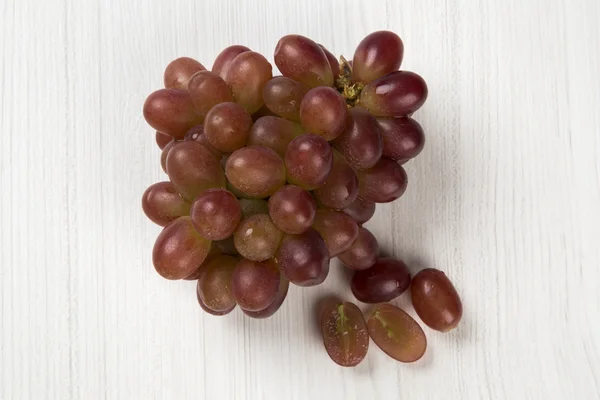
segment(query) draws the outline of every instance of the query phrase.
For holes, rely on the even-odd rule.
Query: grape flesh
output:
[[[260,262],[243,259],[236,264],[231,281],[232,285],[232,292],[238,305],[244,310],[257,312],[265,309],[275,301],[279,293],[281,277],[276,264],[272,259]]]
[[[159,89],[148,96],[145,102],[143,109],[144,117],[150,126],[159,131],[178,139],[182,139],[187,131],[194,126],[202,122],[202,117],[197,114],[192,103],[191,98],[187,90],[177,89]]]
[[[323,50],[319,45],[310,39],[299,35],[287,35],[280,39],[275,50],[274,58],[277,66],[283,75],[301,83],[310,88],[321,86],[333,86],[333,75],[331,67]]]
[[[245,146],[253,123],[251,115],[243,108],[237,104],[232,102],[222,102],[213,107],[207,115],[204,126],[205,135],[209,143],[218,150],[225,153],[229,153]]]
[[[263,94],[264,87],[272,77],[272,66],[261,54],[251,51],[247,51],[240,54],[233,59],[229,67],[225,80],[231,88],[236,102],[244,108],[251,114],[259,110],[264,105]]]
[[[304,134],[293,139],[288,146],[285,155],[285,165],[287,169],[288,182],[307,190],[311,190],[322,186],[328,178],[333,166],[333,155],[331,147],[327,141],[320,136],[311,134]]]
[[[240,254],[248,260],[259,261],[264,261],[274,256],[281,241],[283,234],[272,221],[268,215],[262,214],[257,214],[244,219],[238,226],[234,234],[234,241],[235,247]]]
[[[252,318],[258,319],[262,319],[267,318],[273,315],[277,312],[284,302],[287,296],[288,291],[289,287],[289,280],[284,276],[280,274],[280,284],[279,289],[277,295],[271,304],[264,309],[259,311],[251,311],[243,309],[242,310],[246,315]]]
[[[377,259],[379,251],[379,245],[377,240],[373,234],[370,231],[363,227],[359,227],[358,235],[356,239],[349,249],[339,254],[338,257],[343,264],[348,267],[355,270],[363,270],[372,267],[375,263]]]
[[[412,72],[406,71],[397,71],[375,80],[364,87],[361,93],[360,100],[361,106],[367,109],[373,115],[379,117],[397,117],[409,115],[418,110],[425,102],[428,94],[428,90],[425,82],[422,77]]]
[[[330,261],[327,247],[324,241],[318,233],[314,229],[310,229],[299,235],[285,235],[277,252],[276,259],[284,275],[293,283],[299,286],[313,286],[322,283],[326,278],[328,274]]]
[[[378,118],[378,122],[382,129],[383,145],[383,156],[395,160],[399,163],[402,164],[415,157],[423,150],[425,142],[425,138],[423,130],[420,124],[410,117],[403,117],[399,118]]]
[[[375,212],[376,208],[376,204],[373,202],[365,200],[358,196],[355,201],[347,207],[342,210],[349,215],[360,225],[361,225],[369,221],[373,216]]]
[[[363,109],[354,108],[349,111],[350,117],[346,130],[334,141],[335,147],[343,154],[349,164],[354,168],[358,170],[368,169],[375,165],[381,157],[383,148],[383,143],[381,133],[381,129],[375,118]]]
[[[341,366],[348,367],[353,367],[359,364],[365,357],[368,351],[369,339],[368,329],[361,311],[356,305],[348,302],[342,303],[333,303],[325,307],[320,320],[322,337],[326,351],[332,360]]]
[[[161,150],[171,141],[174,139],[169,135],[156,131],[155,139],[158,146]]]
[[[191,216],[193,224],[199,234],[210,240],[222,240],[232,235],[236,228],[241,218],[241,209],[238,199],[230,192],[221,188],[209,189],[200,193],[194,202],[191,209]]]
[[[357,199],[358,193],[358,178],[355,172],[346,161],[344,157],[337,151],[333,151],[334,159],[332,168],[330,174],[324,184],[318,188],[314,190],[314,193],[321,204],[327,208],[336,209],[343,209],[351,205]]]
[[[359,228],[353,218],[343,212],[324,209],[318,209],[314,221],[313,228],[321,235],[327,246],[330,258],[332,258],[349,249],[358,237]]]
[[[455,328],[461,320],[463,311],[462,303],[458,294],[453,284],[443,272],[432,268],[422,270],[416,274],[411,285],[411,296],[413,305],[417,313],[423,322],[431,328],[438,331],[447,332]]]
[[[240,54],[244,52],[250,51],[250,49],[244,46],[238,45],[234,45],[226,48],[217,56],[214,63],[212,68],[212,72],[216,74],[222,78],[222,79],[226,79],[227,74],[230,68],[232,61]]]
[[[322,136],[329,141],[333,140],[343,132],[347,122],[348,114],[346,102],[344,98],[334,89],[329,87],[317,87],[309,91],[303,98],[300,109],[300,116],[302,125],[310,132]]]
[[[316,203],[312,196],[308,192],[297,186],[291,185],[287,185],[278,190],[268,201],[269,214],[277,227],[284,232],[290,234],[299,234],[305,231],[312,226],[316,211]]]
[[[359,179],[359,196],[366,200],[378,203],[386,203],[394,201],[403,195],[406,190],[408,182],[406,173],[403,167],[396,162],[387,158],[383,158],[373,167],[365,171],[359,171],[358,175]]]
[[[367,83],[384,76],[399,69],[403,58],[403,44],[400,38],[395,33],[387,31],[379,31],[370,34],[363,39],[358,46],[354,54],[352,69],[353,81]]]
[[[171,182],[160,182],[150,186],[144,193],[142,197],[142,207],[147,217],[155,223],[163,227],[181,216],[186,216],[190,214],[190,204],[181,197],[174,186]]]
[[[190,217],[180,217],[165,227],[159,235],[155,243],[153,250],[153,263],[156,270],[162,277],[172,280],[183,279],[189,276],[202,264],[209,253],[211,245],[210,241],[200,236],[193,227]]]
[[[270,111],[288,120],[298,122],[300,121],[300,107],[303,99],[310,89],[299,82],[283,76],[278,76],[270,80],[265,86],[263,90],[263,96],[265,104]]]
[[[377,303],[388,302],[399,296],[407,290],[410,284],[411,279],[409,270],[405,263],[400,260],[389,258],[379,258],[373,266],[365,270],[355,271],[351,281],[351,289],[355,297],[360,301],[366,303]]]
[[[369,334],[378,347],[380,347],[386,354],[400,362],[409,363],[419,360],[425,353],[427,346],[427,339],[422,329],[416,321],[409,315],[401,309],[390,304],[382,304],[377,307],[367,322]]]
[[[197,114],[204,118],[212,108],[220,103],[233,101],[232,91],[224,80],[213,72],[207,71],[202,71],[193,75],[190,79],[188,85],[188,91]]]
[[[216,315],[223,315],[232,311],[236,306],[236,301],[232,291],[232,276],[238,262],[236,258],[227,255],[223,255],[212,260],[202,268],[197,284],[197,295],[199,302]]]
[[[186,89],[190,79],[195,73],[207,70],[200,62],[188,57],[181,57],[176,59],[169,64],[165,70],[164,75],[164,84],[165,88]]]
[[[280,156],[272,149],[262,146],[252,146],[235,150],[228,159],[225,168],[227,178],[234,187],[246,195],[243,197],[265,198],[271,195],[284,185],[286,180],[286,171],[284,163]]]
[[[296,137],[304,133],[302,126],[298,124],[279,117],[265,116],[256,120],[252,126],[247,142],[248,146],[263,146],[273,149],[279,156],[284,157],[289,143]]]

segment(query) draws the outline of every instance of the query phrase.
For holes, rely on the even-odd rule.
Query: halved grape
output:
[[[342,209],[351,205],[356,199],[358,195],[358,179],[355,172],[346,161],[344,157],[337,151],[333,151],[334,160],[330,175],[322,186],[313,191],[318,200],[323,206],[333,209]]]
[[[329,87],[317,87],[309,91],[303,98],[300,109],[300,113],[301,123],[307,131],[322,136],[329,141],[333,140],[343,132],[347,122],[348,114],[346,102],[337,90]]]
[[[379,245],[377,240],[373,234],[370,231],[363,227],[359,227],[359,232],[357,238],[349,249],[339,254],[338,257],[343,264],[352,269],[357,270],[363,270],[371,267],[376,262],[379,251]]]
[[[166,168],[170,179],[183,197],[189,201],[193,201],[202,191],[212,188],[225,187],[226,182],[224,173],[219,161],[212,153],[199,143],[192,141],[185,141],[177,144],[169,151],[166,162]]]
[[[299,82],[283,76],[278,76],[271,79],[265,86],[263,90],[263,95],[265,104],[271,111],[280,116],[289,120],[299,122],[300,120],[300,106],[303,98],[310,89]]]
[[[376,204],[373,202],[364,200],[358,196],[355,201],[347,207],[342,210],[349,215],[360,225],[364,224],[370,220],[374,214],[376,209]]]
[[[299,35],[287,35],[280,39],[275,50],[274,58],[277,66],[283,75],[299,82],[311,88],[319,86],[333,86],[333,74],[326,56],[321,47],[316,43],[310,39]]]
[[[362,90],[360,100],[361,106],[365,108],[372,114],[379,117],[397,117],[409,115],[419,109],[425,102],[428,94],[428,90],[425,82],[422,77],[414,73],[406,71],[397,71],[380,78],[370,83]]]
[[[377,164],[368,170],[358,172],[359,182],[359,196],[366,200],[378,203],[386,203],[394,201],[403,195],[407,187],[407,175],[403,167],[396,162],[387,158],[381,158]]]
[[[250,51],[250,49],[244,46],[240,45],[233,45],[224,49],[216,58],[212,68],[212,72],[218,75],[223,79],[226,79],[226,77],[232,62],[238,55],[244,52]]]
[[[238,104],[230,102],[223,102],[214,106],[207,115],[204,126],[206,138],[212,146],[221,151],[227,153],[232,152],[240,148],[245,146],[253,122],[249,113]]]
[[[231,87],[236,102],[244,108],[251,114],[259,110],[264,103],[263,96],[263,89],[266,84],[272,77],[272,66],[261,54],[252,51],[248,51],[239,54],[230,64],[225,80]]]
[[[365,357],[368,350],[369,340],[369,336],[366,324],[362,313],[356,305],[348,302],[336,303],[326,306],[320,320],[324,346],[331,359],[340,366],[351,367],[358,365]]]
[[[308,192],[297,186],[291,185],[287,185],[278,190],[268,201],[269,213],[272,220],[279,229],[286,233],[293,234],[298,234],[303,232],[310,228],[315,217],[316,209],[316,203],[312,196]]]
[[[326,56],[331,68],[334,80],[334,83],[337,78],[338,78],[340,70],[340,66],[338,61],[336,57],[326,48],[323,45],[319,44],[319,45],[323,51]]]
[[[426,351],[427,345],[427,339],[422,329],[416,321],[409,315],[401,309],[389,304],[382,304],[375,309],[372,315],[367,322],[368,331],[370,336],[377,345],[388,355],[398,361],[407,363],[414,362],[420,359]]]
[[[262,262],[252,261],[245,259],[241,259],[235,268],[232,278],[232,291],[237,303],[243,310],[252,311],[260,311],[265,309],[274,302],[279,293],[280,283],[281,279],[280,272],[275,262],[271,259]]]
[[[382,129],[383,145],[383,156],[397,161],[402,164],[415,157],[421,152],[424,147],[425,142],[425,138],[423,130],[420,124],[410,117],[403,117],[399,118],[379,118],[377,119]]]
[[[191,77],[197,72],[207,70],[200,62],[188,57],[182,57],[174,60],[168,65],[164,73],[164,84],[165,88],[187,89],[187,85]]]
[[[298,235],[285,235],[277,252],[276,259],[284,275],[293,283],[299,286],[313,286],[322,283],[326,278],[328,274],[330,261],[327,247],[324,241],[315,229],[309,229],[303,233]]]
[[[204,305],[216,315],[223,315],[233,310],[236,305],[236,300],[232,292],[232,276],[238,262],[236,258],[227,255],[223,255],[214,259],[203,267],[197,283],[197,296],[200,303]]]
[[[160,182],[150,186],[144,193],[142,197],[142,207],[147,217],[155,223],[161,226],[166,226],[172,221],[182,216],[186,216],[190,214],[190,204],[181,197],[174,186],[171,182]]]
[[[349,164],[354,168],[359,170],[371,168],[381,158],[383,145],[381,133],[381,129],[376,119],[365,110],[357,108],[353,108],[349,110],[350,118],[345,130],[333,143],[336,148],[343,154]]]
[[[144,117],[151,127],[161,132],[172,136],[178,139],[182,139],[187,131],[194,126],[202,122],[202,118],[195,112],[190,96],[187,90],[179,89],[160,89],[149,95],[144,104],[143,111]]]
[[[169,135],[156,131],[155,139],[158,146],[161,150],[171,141],[173,140],[173,137]]]
[[[412,302],[415,310],[423,322],[431,328],[438,331],[445,332],[449,331],[455,328],[461,320],[463,311],[462,303],[458,294],[453,284],[443,272],[432,268],[428,268],[417,273],[413,279],[411,286],[411,292]]]
[[[213,72],[207,71],[202,71],[193,75],[190,79],[187,88],[190,94],[196,113],[204,118],[214,106],[220,103],[233,101],[233,97],[231,89],[223,79]]]
[[[247,143],[249,147],[254,145],[267,147],[272,149],[283,158],[290,142],[296,137],[304,133],[302,126],[293,122],[278,117],[266,116],[255,121],[251,129]]]
[[[205,136],[204,131],[204,125],[197,125],[189,130],[186,134],[184,138],[185,141],[195,141],[201,144],[209,150],[217,159],[221,159],[223,153],[212,146]]]
[[[270,196],[285,184],[286,176],[285,166],[280,156],[272,149],[262,146],[250,146],[236,150],[231,155],[226,162],[226,175],[230,183],[240,191],[247,195],[246,197],[264,198]]]
[[[359,82],[368,83],[374,80],[382,77],[390,73],[398,70],[401,64],[404,50],[402,40],[395,33],[388,31],[378,31],[366,36],[360,43],[356,49],[353,59],[353,69],[352,73],[354,81]]]
[[[288,292],[289,286],[289,280],[284,276],[280,273],[280,284],[277,296],[275,298],[271,304],[264,309],[259,311],[250,311],[242,309],[243,312],[251,318],[260,319],[268,318],[277,312],[285,300]]]
[[[192,274],[204,261],[210,250],[211,242],[198,234],[192,225],[190,217],[185,216],[175,220],[165,227],[159,235],[154,245],[153,252],[153,263],[156,270],[163,278],[174,280],[179,279],[183,279]]]
[[[234,243],[237,250],[242,256],[250,260],[257,261],[264,261],[274,256],[281,241],[283,234],[272,221],[268,215],[262,214],[255,214],[243,220],[238,226],[234,234]]]
[[[191,217],[195,228],[202,236],[210,240],[221,240],[225,239],[233,234],[241,218],[241,210],[239,202],[235,196],[230,192],[221,188],[206,190],[199,194],[192,206],[191,211]]]
[[[167,157],[170,151],[176,144],[181,142],[174,139],[171,139],[171,140],[163,149],[161,153],[161,158],[160,160],[161,166],[164,172],[167,173],[166,164]]]
[[[365,270],[355,271],[352,278],[351,285],[351,289],[355,297],[360,301],[366,303],[378,303],[387,302],[399,296],[407,290],[410,284],[411,279],[409,269],[403,261],[391,258],[379,258],[372,267]]]
[[[324,240],[327,246],[330,258],[332,258],[349,249],[352,244],[354,243],[358,236],[359,229],[357,223],[348,215],[342,212],[323,209],[317,210],[313,225],[313,227],[321,236]]]
[[[288,181],[307,190],[311,190],[322,186],[328,178],[333,166],[333,155],[330,144],[323,137],[311,134],[304,134],[293,139],[288,146],[285,155],[285,164],[287,171]]]

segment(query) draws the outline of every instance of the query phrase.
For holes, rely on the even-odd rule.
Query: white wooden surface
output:
[[[595,0],[522,0],[286,1],[0,0],[0,311],[0,399],[346,399],[595,399],[600,397],[600,160],[600,3]],[[366,361],[355,369],[341,369],[328,359],[314,326],[312,308],[319,297],[331,292],[352,299],[337,264],[324,286],[308,289],[292,288],[282,311],[268,321],[249,320],[236,311],[223,319],[202,314],[196,303],[193,283],[160,280],[151,263],[151,246],[160,229],[147,221],[140,210],[140,196],[147,185],[164,179],[152,130],[143,121],[140,110],[145,96],[160,85],[163,67],[177,55],[195,56],[209,67],[222,47],[240,42],[270,57],[279,37],[290,32],[304,34],[349,57],[362,36],[380,28],[399,32],[406,46],[404,67],[421,73],[429,83],[430,99],[417,116],[427,130],[428,144],[420,157],[409,164],[410,186],[407,194],[393,206],[381,206],[370,225],[386,252],[404,258],[415,272],[424,265],[447,270],[461,293],[465,308],[464,322],[453,334],[439,334],[427,329],[429,348],[423,361],[405,366],[386,357],[373,343]],[[406,296],[396,302],[410,309]]]

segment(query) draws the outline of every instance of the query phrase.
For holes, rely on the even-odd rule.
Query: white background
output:
[[[595,399],[600,397],[600,149],[600,3],[595,0],[463,0],[345,1],[307,0],[283,1],[133,0],[0,0],[0,286],[0,399],[308,399]],[[146,95],[161,85],[163,69],[170,60],[183,55],[196,57],[208,67],[222,48],[239,42],[271,58],[278,38],[287,33],[302,33],[349,57],[362,36],[379,29],[390,29],[402,36],[406,48],[403,68],[417,71],[428,81],[431,97],[416,117],[425,126],[428,142],[421,156],[407,165],[410,180],[408,193],[393,205],[381,206],[370,224],[386,252],[407,260],[413,272],[426,265],[446,270],[461,293],[465,309],[464,320],[457,330],[445,335],[426,329],[430,345],[424,359],[410,366],[389,359],[372,343],[367,359],[356,369],[342,369],[328,359],[316,330],[313,309],[319,297],[332,292],[352,301],[341,267],[335,263],[326,284],[310,289],[291,288],[286,304],[275,317],[265,321],[250,320],[237,311],[222,319],[202,314],[196,303],[194,283],[162,281],[151,265],[151,247],[159,229],[144,218],[139,197],[149,184],[164,179],[152,130],[145,124],[140,111]],[[405,295],[396,302],[413,312]]]

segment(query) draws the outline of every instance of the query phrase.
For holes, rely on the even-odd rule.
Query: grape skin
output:
[[[197,296],[200,304],[205,306],[213,315],[224,315],[232,311],[237,305],[235,298],[232,292],[231,283],[234,269],[236,268],[238,261],[236,258],[225,255],[216,258],[211,261],[202,268],[197,284]]]
[[[229,67],[225,80],[232,90],[236,102],[247,110],[251,114],[259,110],[264,103],[263,96],[263,88],[272,77],[272,66],[261,54],[251,51],[241,53],[234,58]]]
[[[285,156],[285,164],[287,171],[288,181],[307,190],[311,190],[322,186],[328,178],[333,166],[333,155],[332,150],[328,142],[320,136],[311,134],[304,134],[293,139],[288,146]]]
[[[280,273],[275,262],[271,259],[263,262],[252,261],[245,259],[241,259],[235,268],[232,278],[232,291],[239,306],[244,310],[257,312],[265,309],[274,302],[278,295],[281,278]]]
[[[307,131],[324,137],[328,141],[334,140],[343,132],[347,122],[348,115],[348,111],[345,99],[333,88],[325,87],[318,87],[309,91],[303,98],[300,108],[300,116],[301,122]]]
[[[300,234],[312,226],[316,212],[316,203],[312,196],[308,192],[297,186],[291,185],[287,185],[278,190],[268,201],[269,213],[272,220],[279,229],[288,234]]]
[[[357,223],[348,215],[342,212],[322,209],[317,210],[313,225],[313,227],[321,236],[324,240],[327,246],[330,258],[336,257],[341,253],[349,249],[358,237],[359,229]]]
[[[403,167],[396,162],[386,158],[382,158],[375,166],[370,169],[358,172],[359,182],[359,196],[366,200],[378,203],[386,203],[394,201],[403,195],[406,190],[408,182],[406,173]]]
[[[151,127],[161,132],[169,135],[177,139],[182,139],[187,131],[194,126],[202,123],[202,117],[196,113],[192,103],[191,98],[187,90],[177,89],[159,89],[148,96],[144,104],[143,111],[144,117]]]
[[[155,223],[163,227],[167,225],[172,221],[182,216],[186,216],[190,214],[190,209],[191,205],[180,196],[175,187],[171,182],[160,182],[150,186],[144,193],[142,197],[142,207],[147,217]]]
[[[375,212],[376,208],[376,204],[373,202],[365,200],[358,196],[355,201],[347,207],[342,210],[349,215],[360,225],[361,225],[369,221],[373,216]]]
[[[333,74],[326,56],[321,47],[316,43],[310,39],[299,35],[287,35],[280,39],[276,47],[274,57],[277,66],[284,76],[288,77],[305,85],[310,88],[321,86],[333,86]]]
[[[425,138],[423,130],[420,124],[410,117],[403,117],[399,118],[378,118],[378,123],[382,129],[383,145],[383,156],[395,160],[399,163],[402,164],[415,157],[423,150],[425,142]]]
[[[207,115],[204,126],[206,138],[211,145],[218,150],[225,153],[229,153],[245,146],[253,123],[251,116],[246,110],[237,104],[232,102],[222,102],[213,107]]]
[[[410,273],[405,263],[400,260],[389,258],[379,258],[373,266],[365,270],[355,271],[351,281],[351,290],[357,300],[366,303],[377,303],[388,302],[399,296],[407,290],[411,281]]]
[[[166,68],[164,74],[164,84],[165,88],[186,89],[190,79],[196,72],[207,70],[200,62],[188,57],[180,57],[171,62]]]
[[[324,53],[325,54],[330,66],[333,75],[334,81],[338,79],[340,68],[339,62],[338,61],[336,57],[326,48],[323,45],[319,44]]]
[[[234,234],[234,241],[235,247],[240,254],[247,259],[255,261],[264,261],[274,256],[281,241],[283,234],[272,221],[268,215],[262,214],[256,214],[245,219],[239,224]]]
[[[155,140],[160,150],[163,150],[164,148],[173,138],[169,135],[156,131]]]
[[[235,150],[227,160],[225,170],[227,178],[232,185],[248,197],[255,198],[264,198],[268,197],[274,193],[285,184],[286,176],[286,171],[284,163],[280,156],[276,152],[269,148],[261,146],[252,146]]]
[[[264,101],[269,110],[278,115],[291,121],[300,122],[300,107],[303,99],[310,89],[298,82],[289,78],[282,76],[278,76],[270,80],[265,86],[263,90]]]
[[[299,235],[285,235],[277,252],[276,259],[282,271],[291,282],[299,286],[313,286],[322,283],[326,278],[328,274],[330,261],[327,246],[319,234],[314,229],[310,229]]]
[[[184,141],[194,141],[199,143],[211,152],[217,159],[221,159],[223,153],[218,150],[211,145],[207,139],[205,134],[203,125],[197,125],[189,130],[184,137]],[[166,166],[165,171],[166,173]]]
[[[241,208],[238,200],[232,193],[224,189],[209,189],[201,193],[194,202],[191,209],[191,216],[193,224],[197,231],[204,237],[210,240],[223,240],[232,235],[236,228],[241,218]]]
[[[304,133],[304,130],[301,125],[295,123],[282,118],[270,116],[265,116],[256,120],[252,126],[247,142],[248,146],[264,146],[272,149],[283,158],[290,142],[296,137]]]
[[[246,315],[252,318],[257,319],[262,319],[267,318],[273,315],[277,312],[284,302],[287,296],[288,291],[289,287],[289,280],[284,276],[280,274],[280,284],[278,292],[275,298],[271,304],[264,309],[259,311],[251,311],[243,309],[242,310]]]
[[[216,58],[212,68],[212,72],[216,74],[225,80],[228,72],[230,68],[232,61],[240,54],[251,50],[249,48],[241,45],[233,45],[224,49]]]
[[[378,31],[366,36],[360,43],[356,49],[353,59],[352,71],[353,81],[358,82],[369,83],[390,73],[398,70],[401,64],[404,50],[402,41],[399,36],[392,32],[386,31]]]
[[[334,157],[333,165],[330,174],[324,184],[313,191],[320,204],[328,208],[335,209],[343,209],[351,205],[356,199],[358,195],[358,178],[354,170],[348,164],[343,156],[338,151],[333,151]]]
[[[204,118],[212,108],[221,103],[234,101],[231,89],[224,80],[212,72],[208,71],[202,71],[193,75],[190,79],[188,85],[188,91],[197,114]]]
[[[405,71],[397,71],[377,79],[365,86],[361,93],[360,100],[360,104],[376,117],[397,117],[410,115],[416,111],[425,103],[428,93],[427,86],[423,78],[413,72]]]
[[[343,264],[348,267],[355,270],[363,270],[371,267],[376,262],[379,251],[379,245],[377,240],[373,234],[370,231],[363,227],[359,227],[359,232],[357,238],[349,249],[339,254],[338,257]]]
[[[341,152],[352,167],[358,170],[368,169],[374,166],[381,157],[383,148],[383,142],[381,134],[381,128],[374,117],[363,109],[352,108],[349,112],[350,119],[345,131],[333,142],[337,150]]]

